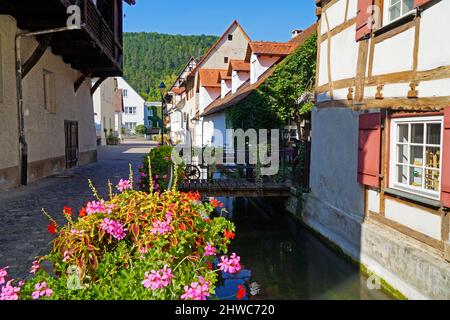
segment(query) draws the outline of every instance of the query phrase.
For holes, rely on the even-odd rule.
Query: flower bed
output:
[[[8,268],[0,269],[0,299],[34,299],[55,300],[84,299],[88,300],[183,299],[202,300],[212,296],[221,271],[234,274],[241,269],[239,257],[234,253],[228,256],[228,246],[234,237],[235,227],[231,222],[222,217],[211,218],[211,213],[222,204],[217,201],[201,203],[199,194],[187,193],[171,190],[160,193],[152,189],[148,192],[133,190],[133,179],[120,181],[116,187],[119,193],[113,193],[111,184],[109,200],[100,199],[96,190],[92,187],[96,199],[90,202],[76,214],[71,207],[65,207],[62,213],[67,219],[66,226],[60,226],[49,216],[50,222],[47,230],[55,236],[51,253],[34,261],[29,272],[35,276],[27,282],[21,282],[8,278]],[[52,270],[44,270],[44,261],[52,264]],[[214,270],[214,265],[221,269]]]

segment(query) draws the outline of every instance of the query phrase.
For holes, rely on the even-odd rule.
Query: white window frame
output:
[[[389,187],[394,189],[424,197],[436,200],[440,200],[441,195],[442,163],[443,138],[444,132],[443,116],[423,116],[421,117],[404,117],[391,119],[390,138],[390,161],[389,165],[390,169],[389,176]],[[408,146],[408,165],[408,182],[409,184],[410,174],[409,169],[412,167],[419,167],[423,168],[422,179],[424,186],[426,171],[427,169],[437,171],[437,170],[426,166],[426,147],[438,147],[438,145],[427,144],[426,135],[427,137],[427,124],[431,124],[434,123],[438,123],[441,125],[440,154],[439,165],[440,163],[439,174],[439,191],[428,190],[423,187],[417,187],[407,184],[399,183],[397,180],[397,165],[406,165],[397,161],[398,159],[397,145],[402,144]],[[420,123],[424,123],[424,139],[423,144],[416,144],[411,142],[411,124],[418,124]],[[423,162],[423,166],[416,166],[411,164],[411,145],[424,146]],[[409,124],[408,129],[409,141],[406,143],[398,143],[398,124]]]
[[[383,26],[389,25],[390,24],[414,12],[414,1],[413,4],[413,8],[409,11],[402,14],[403,8],[403,0],[385,0],[383,8],[384,8],[383,17]],[[396,3],[400,3],[400,16],[396,18],[391,20],[390,17],[389,10],[392,6],[390,1],[396,1]]]

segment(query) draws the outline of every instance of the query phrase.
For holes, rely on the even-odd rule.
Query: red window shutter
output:
[[[442,163],[441,194],[441,201],[444,206],[450,208],[450,107],[446,107],[444,111],[444,125],[443,148]]]
[[[356,21],[356,41],[361,40],[370,34],[372,30],[372,12],[373,0],[358,0],[358,5]]]
[[[379,188],[380,186],[381,139],[381,113],[360,114],[359,123],[358,161],[358,182],[364,185]]]
[[[416,8],[420,6],[422,6],[432,1],[433,0],[414,0],[414,8]]]

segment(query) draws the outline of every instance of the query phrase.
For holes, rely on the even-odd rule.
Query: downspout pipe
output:
[[[17,103],[18,123],[19,147],[19,167],[20,183],[24,186],[28,184],[28,146],[26,140],[24,121],[23,102],[23,65],[21,55],[21,39],[25,37],[30,37],[74,30],[79,30],[80,28],[76,26],[70,26],[66,27],[58,28],[32,32],[18,33],[15,38],[15,48],[16,70]]]

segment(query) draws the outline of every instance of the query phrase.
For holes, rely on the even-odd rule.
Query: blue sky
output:
[[[295,29],[304,29],[315,22],[315,1],[311,0],[227,0],[223,1],[211,0],[137,0],[137,5],[131,7],[125,4],[124,30],[128,32],[138,32],[142,31],[172,34],[195,35],[205,34],[212,35],[221,35],[234,19],[238,20],[253,40],[280,41],[287,41],[290,37],[290,32]]]

